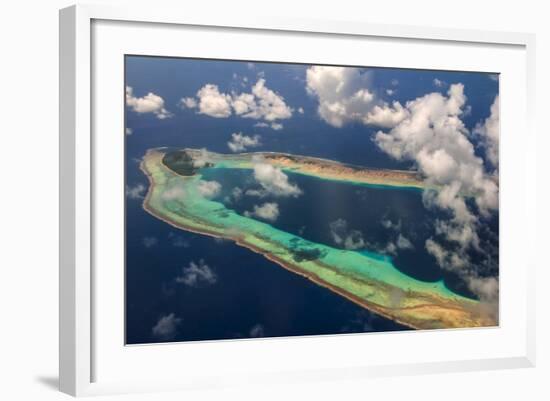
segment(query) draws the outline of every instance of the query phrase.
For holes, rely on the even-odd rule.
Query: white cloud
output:
[[[201,180],[198,184],[197,188],[199,192],[203,197],[211,199],[212,198],[216,197],[220,193],[221,189],[221,185],[219,182],[215,181],[209,181]]]
[[[231,107],[231,96],[221,93],[220,92],[217,85],[207,84],[197,92],[197,96],[199,99],[199,113],[208,115],[209,116],[217,118],[223,118],[228,117],[232,114]]]
[[[304,110],[303,107],[299,107],[297,110],[299,114],[304,114]]]
[[[469,266],[469,259],[464,251],[460,250],[447,249],[437,242],[430,238],[425,243],[426,250],[432,255],[434,256],[439,266],[450,271],[454,271],[458,274],[466,274],[466,270]]]
[[[155,237],[144,237],[142,241],[144,246],[147,248],[150,248],[158,244],[158,239]]]
[[[259,217],[265,220],[272,221],[276,221],[280,213],[279,211],[278,204],[273,202],[267,202],[260,206],[254,205],[254,209],[252,212],[246,211],[244,215],[248,217],[253,216]]]
[[[250,329],[249,333],[249,337],[264,337],[265,335],[265,330],[262,324],[256,324]]]
[[[477,124],[473,132],[480,137],[483,145],[485,149],[487,158],[492,165],[497,169],[499,165],[499,129],[500,125],[499,118],[500,111],[499,102],[499,97],[497,94],[490,109],[490,116],[482,123]]]
[[[291,118],[292,114],[292,109],[286,105],[283,98],[270,89],[265,86],[265,79],[259,79],[256,84],[252,88],[252,92],[255,96],[256,104],[249,113],[243,116],[258,119],[263,119],[272,122],[276,120]]]
[[[411,241],[403,235],[400,233],[398,236],[396,243],[397,248],[402,249],[413,249],[414,247]]]
[[[256,135],[252,137],[244,135],[240,132],[236,133],[233,133],[231,141],[227,142],[228,146],[232,152],[242,152],[249,148],[257,147],[261,145],[260,140],[260,136]]]
[[[180,276],[176,277],[175,282],[183,284],[192,287],[199,285],[211,285],[217,283],[217,276],[215,272],[201,259],[198,263],[191,261],[189,266],[183,268]]]
[[[201,148],[199,154],[194,154],[193,157],[193,166],[197,168],[201,168],[203,167],[208,163],[212,163],[212,157],[210,153],[205,148]]]
[[[407,117],[387,133],[380,131],[375,135],[375,143],[384,151],[397,160],[411,160],[415,162],[421,173],[425,175],[428,183],[443,188],[436,193],[427,193],[429,200],[441,207],[453,210],[457,218],[467,221],[470,217],[461,194],[473,194],[478,206],[483,212],[498,207],[498,188],[494,181],[485,173],[482,160],[475,155],[473,146],[467,136],[467,130],[460,118],[465,101],[462,84],[453,84],[449,89],[447,97],[437,93],[431,93],[406,103]]]
[[[232,191],[232,196],[235,200],[239,200],[242,196],[243,192],[241,188],[239,187],[235,187]]]
[[[270,124],[262,121],[263,122],[258,122],[254,124],[254,127],[261,128],[270,128],[277,131],[283,129],[283,124],[274,122]]]
[[[377,98],[369,88],[369,75],[358,68],[341,67],[311,66],[306,73],[307,83],[306,88],[309,93],[316,96],[319,102],[318,111],[320,117],[332,126],[339,127],[351,122],[360,122],[367,125],[375,125],[386,128],[394,127],[406,118],[408,112],[399,102],[394,101],[391,105]],[[394,94],[395,90],[387,88],[386,93]]]
[[[138,184],[134,186],[126,186],[126,190],[125,191],[127,198],[132,199],[143,199],[145,194],[146,188],[143,184]]]
[[[125,134],[128,135],[132,135],[133,133],[133,132],[132,128],[129,128],[129,127],[125,129]]]
[[[265,196],[269,195],[285,197],[291,196],[296,197],[302,194],[301,189],[295,184],[290,183],[287,176],[281,169],[263,161],[262,159],[254,158],[254,178],[262,187],[261,191],[248,190],[247,195],[254,195]]]
[[[428,252],[433,255],[440,266],[445,269],[454,272],[460,276],[472,292],[479,297],[482,302],[480,306],[480,312],[491,316],[495,321],[498,320],[498,307],[499,287],[498,278],[491,276],[484,277],[480,275],[478,267],[473,265],[468,255],[464,249],[447,249],[432,239],[428,239],[425,244]]]
[[[164,108],[164,102],[163,98],[151,92],[146,95],[142,97],[135,97],[133,94],[133,88],[127,85],[126,90],[126,104],[131,107],[134,112],[141,113],[153,113],[157,118],[162,119],[168,118],[172,116],[172,114]]]
[[[396,91],[393,89],[386,89],[385,91],[388,96],[392,96],[394,95]]]
[[[180,100],[180,104],[182,108],[188,108],[193,109],[191,108],[196,108],[198,104],[195,98],[189,97],[185,97]]]
[[[405,106],[408,116],[387,132],[379,131],[375,137],[375,143],[386,153],[396,159],[413,161],[429,186],[437,188],[437,190],[424,190],[423,201],[426,207],[443,209],[452,213],[449,220],[435,220],[435,233],[438,238],[429,238],[425,244],[427,251],[433,255],[439,265],[458,274],[466,283],[479,276],[472,267],[469,255],[469,249],[481,250],[481,246],[478,231],[480,227],[480,219],[466,202],[466,197],[473,199],[481,216],[488,216],[498,208],[498,186],[496,182],[486,170],[482,160],[475,155],[473,144],[469,141],[469,133],[461,119],[466,100],[463,84],[452,84],[449,89],[446,96],[439,93],[431,93],[408,102]],[[495,121],[489,117],[488,128]]]
[[[171,313],[165,316],[161,316],[160,318],[152,329],[152,334],[157,338],[163,340],[167,340],[172,339],[177,335],[178,327],[181,323],[183,319],[176,317],[175,313]]]
[[[481,299],[487,302],[497,302],[499,294],[499,284],[498,280],[494,277],[471,277],[468,281],[468,286],[474,293],[479,295]]]
[[[385,218],[381,220],[381,224],[384,228],[388,229],[392,229],[396,231],[397,231],[401,230],[401,220],[398,220],[395,224],[392,220]]]
[[[241,94],[233,96],[232,105],[236,115],[242,115],[249,112],[253,109],[256,108],[256,104],[254,95],[250,93],[241,93]]]
[[[183,200],[185,196],[185,189],[179,185],[175,185],[162,192],[161,197],[162,199],[166,201],[179,200]]]
[[[366,243],[361,232],[357,230],[349,230],[348,227],[347,221],[343,219],[338,219],[329,224],[330,232],[334,242],[338,245],[342,246],[346,249],[350,250],[361,249],[366,247]]]
[[[440,88],[446,85],[447,84],[443,81],[437,78],[434,78],[433,83],[436,87]]]
[[[368,124],[375,125],[386,128],[391,128],[397,125],[402,121],[409,116],[409,112],[398,101],[394,101],[391,106],[387,104],[375,105],[367,114],[363,119],[364,124]]]
[[[330,233],[334,243],[348,250],[366,249],[383,254],[396,255],[398,250],[413,249],[414,247],[411,241],[402,234],[400,232],[394,241],[389,241],[385,244],[371,243],[364,239],[363,234],[357,230],[349,229],[347,221],[343,219],[337,219],[329,224]],[[394,224],[389,220],[383,220],[383,225],[387,228],[391,228],[396,230],[400,229],[400,225]],[[385,225],[384,223],[389,223]]]
[[[397,86],[399,85],[399,81],[396,79],[392,79],[390,83],[391,83],[392,86]]]
[[[332,67],[310,67],[307,72],[307,91],[319,98],[318,112],[323,119],[333,126],[340,127],[346,123],[355,121],[387,128],[388,132],[378,131],[373,139],[379,148],[395,159],[413,161],[429,186],[438,189],[423,191],[423,202],[428,207],[435,207],[451,211],[452,218],[448,221],[436,221],[436,234],[452,246],[442,246],[431,238],[426,242],[426,248],[435,257],[439,264],[458,272],[467,281],[473,277],[466,251],[471,247],[479,249],[480,241],[477,231],[479,227],[479,218],[467,205],[465,196],[473,199],[481,216],[486,217],[498,207],[498,184],[486,171],[482,159],[476,156],[473,145],[469,140],[469,133],[461,119],[464,113],[466,100],[463,84],[450,85],[446,96],[436,91],[408,102],[404,106],[395,101],[391,105],[376,100],[368,88],[368,78],[357,69]],[[413,244],[402,235],[383,246],[367,243],[360,232],[347,229],[346,221],[336,221],[331,226],[331,232],[336,243],[350,249],[366,247],[393,254],[399,249],[409,249]],[[484,123],[479,125],[476,133],[484,138],[488,154],[497,153],[498,141],[495,128],[498,124],[498,104],[496,100],[489,117]],[[439,87],[449,85],[436,79],[433,84]]]
[[[228,203],[237,202],[242,198],[244,191],[239,187],[235,187],[231,192],[231,194],[224,197],[224,202]]]
[[[234,93],[229,94],[220,92],[218,86],[210,83],[203,86],[197,93],[199,113],[218,118],[225,118],[231,116],[234,112],[237,116],[265,121],[272,124],[272,128],[277,129],[280,125],[275,121],[291,118],[293,110],[285,102],[283,97],[267,87],[266,82],[264,78],[260,78],[252,87],[250,93],[245,92],[241,93]],[[187,107],[196,106],[197,102],[194,98],[186,97],[180,101]]]
[[[185,238],[176,234],[172,232],[168,233],[168,237],[172,245],[173,246],[177,248],[189,248],[191,245]]]
[[[318,111],[321,118],[331,125],[337,127],[341,127],[346,123],[356,120],[362,120],[368,110],[373,107],[375,103],[374,94],[368,90],[368,75],[356,68],[344,67],[312,66],[306,71],[306,88],[309,93],[316,96],[319,102]]]

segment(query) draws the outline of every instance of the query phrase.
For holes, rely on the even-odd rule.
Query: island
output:
[[[265,222],[237,213],[222,203],[204,196],[199,189],[204,168],[227,169],[253,169],[257,160],[270,164],[284,171],[357,185],[423,190],[427,187],[421,176],[413,171],[406,171],[364,168],[324,159],[280,153],[264,152],[233,154],[219,154],[196,149],[179,149],[158,148],[148,150],[139,165],[149,180],[148,190],[142,207],[152,215],[179,229],[232,241],[261,255],[293,273],[300,275],[373,312],[414,329],[433,329],[493,326],[498,324],[482,302],[457,294],[446,287],[443,281],[431,282],[420,281],[401,272],[395,267],[390,259],[377,254],[363,251],[341,249],[310,241],[297,235],[280,230]]]

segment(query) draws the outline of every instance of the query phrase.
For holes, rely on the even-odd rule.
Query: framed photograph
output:
[[[269,18],[253,18],[234,21],[150,9],[73,6],[60,12],[61,255],[60,260],[60,389],[73,395],[204,388],[254,382],[268,383],[534,366],[533,231],[534,220],[534,135],[530,126],[533,110],[533,35]]]

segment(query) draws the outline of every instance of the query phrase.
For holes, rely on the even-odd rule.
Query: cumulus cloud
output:
[[[385,218],[381,220],[381,224],[384,228],[389,229],[395,230],[397,231],[401,230],[401,220],[396,221],[398,222],[393,222],[391,219]]]
[[[195,287],[199,285],[211,285],[217,283],[217,276],[215,272],[201,259],[198,263],[191,261],[189,266],[183,268],[181,274],[174,280],[177,282],[191,287]]]
[[[254,179],[260,184],[261,188],[260,190],[247,190],[246,195],[253,195],[262,197],[270,195],[284,197],[297,197],[302,194],[301,190],[296,184],[290,183],[288,177],[281,169],[263,161],[261,158],[254,158]]]
[[[481,300],[491,303],[497,303],[499,295],[499,284],[498,280],[494,277],[470,277],[467,282],[469,287],[472,291],[480,296]]]
[[[303,107],[299,107],[297,110],[299,114],[304,114],[304,110]]]
[[[338,219],[329,224],[330,232],[333,240],[336,244],[344,247],[345,249],[352,250],[365,248],[366,243],[361,232],[357,230],[349,230],[347,221],[343,219]]]
[[[317,97],[319,102],[318,111],[321,118],[331,125],[337,127],[341,127],[346,123],[356,120],[361,120],[364,116],[366,111],[370,110],[375,104],[375,96],[368,88],[368,75],[358,68],[319,66],[313,66],[308,68],[306,75],[306,88],[309,93]]]
[[[142,241],[144,246],[147,248],[150,248],[158,244],[158,239],[155,237],[144,237]]]
[[[127,198],[132,199],[143,199],[145,194],[146,188],[143,184],[138,184],[134,186],[126,186],[126,191],[125,189],[126,196]]]
[[[477,124],[473,132],[481,139],[481,142],[485,149],[487,160],[491,163],[494,168],[498,170],[499,162],[499,129],[500,125],[499,120],[500,111],[499,102],[499,97],[497,94],[490,109],[490,116],[482,123]]]
[[[397,102],[390,104],[366,104],[363,112],[352,114],[343,106],[334,109],[344,110],[349,119],[360,120],[364,123],[390,129],[389,133],[380,131],[375,136],[375,143],[385,152],[396,159],[413,161],[431,186],[439,190],[425,191],[423,199],[426,206],[443,208],[452,212],[454,218],[449,222],[436,221],[436,232],[452,242],[459,244],[462,250],[470,246],[479,247],[479,240],[476,230],[478,220],[467,205],[464,196],[472,196],[481,214],[485,216],[498,207],[498,185],[485,171],[483,161],[475,155],[473,145],[468,139],[468,131],[460,119],[466,100],[461,83],[450,86],[446,96],[436,93],[429,94],[409,102],[404,106]],[[494,160],[498,146],[498,100],[496,99],[491,111],[491,115],[483,124],[479,124],[476,133],[484,138],[489,160]],[[403,238],[398,238],[394,246],[398,248],[398,244],[405,245]],[[441,86],[446,85],[443,81],[435,81],[434,85]],[[435,253],[434,247],[430,245],[429,250]],[[392,251],[392,243],[386,249]],[[323,102],[320,98],[320,109]],[[350,81],[357,81],[356,77]]]
[[[142,97],[135,97],[133,93],[133,88],[127,85],[126,90],[126,103],[134,112],[139,113],[152,113],[159,119],[164,119],[168,118],[172,116],[172,114],[164,108],[164,99],[161,97],[151,92],[146,95]]]
[[[168,237],[172,245],[173,246],[177,248],[189,248],[191,245],[185,238],[176,234],[172,232],[168,233]]]
[[[414,247],[411,241],[401,233],[394,235],[394,239],[382,244],[378,243],[368,242],[359,230],[350,229],[346,220],[342,219],[337,219],[329,224],[330,233],[334,243],[348,250],[366,249],[383,254],[392,255],[396,255],[399,250],[413,249]],[[389,228],[398,227],[393,225],[386,227]],[[383,220],[389,222],[389,220]]]
[[[409,112],[399,102],[395,101],[391,105],[385,104],[374,106],[363,119],[364,124],[374,125],[386,128],[391,128],[397,125],[409,116]]]
[[[443,81],[437,78],[434,78],[433,82],[434,86],[438,87],[439,88],[440,88],[446,85],[447,84]]]
[[[277,131],[280,130],[284,129],[284,125],[280,123],[272,122],[274,123],[269,124],[265,122],[258,122],[254,124],[254,127],[261,128],[270,128]]]
[[[482,159],[476,156],[473,145],[469,139],[469,133],[461,119],[467,109],[463,84],[450,85],[446,95],[434,92],[410,101],[403,105],[398,102],[386,103],[378,100],[369,88],[368,75],[355,68],[325,67],[314,66],[307,69],[307,91],[319,99],[318,112],[322,119],[338,128],[349,122],[359,122],[384,128],[376,133],[374,141],[380,149],[395,159],[402,161],[412,161],[425,179],[428,186],[435,189],[423,191],[423,200],[426,207],[448,210],[452,217],[448,220],[435,220],[435,231],[439,239],[430,238],[425,247],[443,267],[451,268],[460,273],[466,282],[476,276],[471,273],[467,249],[481,248],[478,232],[481,217],[489,217],[498,207],[498,183],[486,170]],[[401,234],[387,244],[368,244],[358,230],[348,230],[345,221],[336,221],[330,226],[334,242],[348,249],[373,248],[391,254],[400,249],[410,249],[413,243]],[[498,97],[491,108],[491,116],[477,126],[474,133],[481,138],[489,161],[498,169]],[[443,81],[434,79],[434,85],[441,88],[449,85]],[[473,200],[479,214],[467,204],[466,197]],[[388,221],[382,224],[392,229],[393,223]],[[442,239],[448,245],[444,246],[437,242]],[[396,80],[391,86],[399,85]],[[479,290],[480,286],[471,285]]]
[[[452,84],[445,95],[436,92],[428,94],[408,102],[405,107],[408,116],[387,132],[377,131],[374,140],[379,148],[395,159],[412,161],[424,177],[427,184],[433,188],[423,191],[423,201],[426,207],[443,209],[449,212],[451,216],[448,220],[436,219],[435,224],[435,233],[438,238],[429,238],[425,244],[426,249],[436,260],[439,265],[458,274],[467,284],[480,277],[471,264],[468,250],[482,251],[478,231],[480,227],[480,217],[489,217],[493,211],[498,209],[498,184],[487,171],[482,159],[475,155],[473,144],[469,141],[469,133],[461,119],[466,101],[463,84]],[[491,137],[488,133],[498,120],[498,98],[493,105],[490,116],[483,124],[478,126],[478,134],[485,138]],[[468,205],[466,198],[473,200],[479,214]],[[496,144],[487,139],[487,149]],[[470,286],[476,291],[480,291],[481,286]]]
[[[254,216],[270,221],[276,221],[280,213],[279,210],[278,204],[273,202],[266,202],[260,206],[254,205],[254,209],[252,212],[246,211],[245,214],[246,217]]]
[[[178,185],[173,185],[175,186],[170,187],[161,193],[161,198],[166,201],[179,200],[183,200],[185,196],[185,190],[182,186]]]
[[[242,93],[238,95],[234,95],[232,102],[233,109],[236,115],[242,115],[251,111],[251,110],[256,108],[256,103],[254,95],[250,93]]]
[[[249,337],[264,337],[265,335],[265,331],[264,326],[260,324],[255,324],[249,331]]]
[[[386,89],[385,91],[388,96],[393,96],[396,92],[396,90],[392,89]]]
[[[209,163],[213,163],[213,158],[211,154],[204,148],[202,148],[199,153],[200,154],[194,154],[193,157],[193,166],[197,168],[201,168],[208,164]]]
[[[180,100],[180,106],[183,108],[187,108],[191,109],[196,108],[198,104],[195,98],[189,97],[185,97]]]
[[[178,325],[179,327],[183,319],[176,317],[175,313],[171,313],[165,316],[161,316],[157,322],[152,329],[153,336],[159,339],[164,340],[169,340],[174,338],[177,334],[178,330]]]
[[[234,200],[239,200],[242,196],[243,192],[241,188],[240,187],[236,187],[232,189],[231,195]]]
[[[224,118],[228,117],[232,114],[231,107],[231,96],[220,92],[217,85],[211,84],[207,84],[197,91],[197,96],[199,99],[198,105],[199,109],[199,113],[208,115],[209,116],[217,118]]]
[[[128,135],[132,135],[133,133],[133,129],[128,127],[125,130],[125,134]]]
[[[317,97],[319,102],[318,111],[321,118],[334,127],[340,127],[351,122],[359,122],[364,124],[390,128],[398,124],[406,118],[408,111],[397,101],[389,104],[377,98],[375,94],[369,87],[369,75],[364,69],[345,67],[311,66],[306,73],[306,88],[309,93]],[[395,93],[394,89],[389,89],[385,92],[390,95]]]
[[[400,233],[397,238],[396,244],[397,248],[402,249],[413,249],[414,247],[411,241],[406,237]]]
[[[210,199],[215,197],[220,194],[221,189],[221,185],[219,182],[215,181],[209,181],[201,180],[198,184],[197,188],[200,194],[204,197]]]
[[[432,238],[428,238],[425,243],[426,250],[435,258],[439,266],[445,269],[456,273],[466,279],[471,276],[470,267],[470,261],[465,249],[463,248],[457,248],[459,249],[448,247],[449,248],[443,246]]]
[[[233,188],[230,194],[224,197],[224,201],[227,203],[238,202],[242,197],[244,192],[240,187],[237,187]]]
[[[291,118],[293,109],[288,106],[282,96],[266,86],[266,80],[261,78],[252,86],[251,92],[235,93],[224,93],[219,90],[218,86],[210,83],[203,86],[196,94],[196,98],[188,97],[182,98],[180,102],[184,107],[191,108],[198,107],[199,113],[218,118],[226,118],[234,114],[240,117],[266,121],[266,126],[270,126],[274,129],[281,129],[283,126],[275,121]]]
[[[292,109],[285,104],[284,98],[265,86],[265,79],[259,79],[256,84],[252,88],[252,92],[255,97],[255,103],[246,114],[242,116],[258,119],[263,119],[272,122],[276,120],[287,119],[292,116]]]
[[[241,131],[237,133],[233,133],[231,141],[227,142],[228,146],[232,152],[242,152],[249,148],[257,147],[261,145],[260,136],[256,135],[252,137],[244,135]]]
[[[429,183],[443,188],[435,193],[429,194],[430,200],[442,207],[453,210],[458,220],[467,220],[471,217],[461,195],[466,194],[473,195],[479,208],[483,212],[498,207],[498,186],[484,171],[483,161],[475,155],[472,143],[468,140],[466,128],[460,118],[466,100],[463,84],[455,84],[450,87],[446,96],[436,93],[431,93],[406,103],[407,117],[386,133],[378,130],[374,142],[387,154],[398,160],[413,160]]]

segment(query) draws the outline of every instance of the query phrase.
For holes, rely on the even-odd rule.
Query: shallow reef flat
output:
[[[323,159],[268,152],[227,155],[208,153],[207,159],[202,151],[191,149],[184,149],[177,151],[161,148],[148,150],[142,161],[141,168],[148,178],[150,183],[143,205],[144,209],[154,216],[180,229],[229,240],[260,254],[291,272],[301,275],[369,310],[412,328],[421,329],[473,327],[492,326],[496,324],[485,306],[481,302],[456,294],[446,287],[443,282],[422,282],[401,272],[392,264],[390,259],[363,252],[339,249],[307,240],[301,237],[275,228],[268,224],[237,213],[219,202],[203,197],[198,189],[201,178],[201,166],[212,168],[231,168],[252,169],[258,159],[287,171],[314,176],[320,179],[344,181],[351,184],[423,189],[424,185],[417,173],[406,171],[365,169]]]

